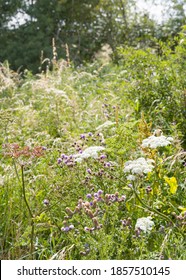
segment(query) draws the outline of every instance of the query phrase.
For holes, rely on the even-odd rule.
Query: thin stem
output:
[[[133,187],[132,189],[135,195],[138,200],[144,207],[150,211],[155,213],[165,219],[172,223],[173,223],[171,219],[162,213],[155,209],[150,207],[151,206],[146,205],[138,195],[136,190],[134,186],[134,185],[133,183]],[[122,179],[121,181],[121,179],[116,177],[117,179],[124,183]]]
[[[168,238],[172,231],[172,230],[171,228],[167,234],[166,234],[162,244],[161,246],[160,257],[159,259],[161,259],[161,257],[163,253],[165,247],[168,240]]]
[[[167,220],[172,223],[172,220],[168,217],[162,213],[155,209],[150,207],[151,206],[146,205],[138,195],[136,190],[135,189],[134,187],[133,190],[136,197],[143,206],[152,212],[156,213],[157,214],[163,218]]]
[[[29,205],[27,201],[25,189],[24,173],[24,167],[25,166],[21,165],[21,171],[22,185],[23,194],[24,200],[26,205],[31,218],[33,218],[33,216]]]
[[[17,168],[16,163],[14,158],[12,158],[15,171],[16,175],[17,178],[20,183],[20,180]]]
[[[24,167],[25,166],[21,165],[21,173],[22,185],[23,197],[27,208],[30,216],[31,222],[31,232],[30,243],[30,247],[31,259],[33,259],[34,243],[33,244],[34,234],[34,226],[33,215],[27,200],[26,195],[25,187],[24,172]]]

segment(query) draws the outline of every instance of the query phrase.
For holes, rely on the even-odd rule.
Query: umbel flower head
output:
[[[92,158],[96,158],[94,159],[98,158],[98,152],[104,150],[105,148],[101,146],[92,146],[87,148],[81,153],[73,155],[73,158],[74,156],[76,162],[80,162],[84,159],[91,157]]]
[[[148,148],[155,149],[159,147],[164,147],[170,145],[173,140],[173,138],[171,137],[166,137],[162,135],[158,136],[153,135],[147,138],[142,141],[142,148]]]
[[[136,160],[130,161],[128,161],[125,163],[124,172],[127,173],[142,175],[151,172],[154,166],[152,164],[154,161],[151,159],[146,159],[142,157],[141,157]]]
[[[135,226],[135,230],[139,230],[139,229],[145,233],[149,233],[152,229],[154,225],[154,223],[151,219],[151,217],[144,217],[137,219],[137,221]]]

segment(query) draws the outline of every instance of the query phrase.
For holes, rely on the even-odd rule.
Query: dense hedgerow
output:
[[[9,70],[8,66],[1,65],[0,74],[1,87],[0,92],[1,115],[0,132],[1,155],[0,170],[0,212],[2,219],[0,226],[0,249],[1,259],[185,259],[185,225],[186,221],[185,172],[186,153],[183,148],[185,143],[184,73],[185,69],[181,58],[184,54],[184,37],[174,53],[162,45],[163,53],[161,57],[150,50],[120,49],[121,58],[117,66],[112,64],[100,65],[96,63],[75,70],[59,62],[53,71],[36,76],[27,73],[24,80]]]

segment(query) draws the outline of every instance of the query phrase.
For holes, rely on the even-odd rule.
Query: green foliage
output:
[[[184,148],[186,144],[185,131],[185,91],[184,66],[184,62],[183,58],[185,54],[184,44],[185,40],[184,33],[181,33],[181,36],[178,40],[178,45],[175,50],[175,52],[172,52],[171,45],[160,43],[161,55],[157,55],[154,49],[137,50],[133,48],[121,48],[118,50],[120,59],[120,64],[125,70],[125,78],[130,81],[130,85],[128,93],[128,97],[131,101],[138,117],[140,116],[141,112],[145,112],[145,117],[148,122],[152,122],[155,127],[159,126],[165,129],[163,130],[169,130],[171,126],[173,131],[176,126],[182,136]]]
[[[1,117],[0,130],[1,157],[0,168],[0,214],[3,218],[0,227],[0,251],[1,259],[82,259],[185,259],[185,209],[186,205],[185,188],[185,152],[182,148],[183,130],[183,107],[180,95],[184,90],[184,61],[181,67],[180,62],[184,54],[184,41],[181,41],[173,54],[168,46],[161,45],[162,57],[149,50],[137,50],[132,48],[120,49],[120,58],[119,65],[96,63],[79,68],[70,67],[62,61],[56,62],[54,71],[34,76],[28,71],[23,79],[9,69],[8,64],[1,65],[0,72],[1,85],[0,90]],[[140,174],[139,169],[132,174],[124,172],[127,160],[133,161],[141,157],[151,160],[152,169]],[[160,133],[160,127],[165,135],[174,137],[169,144],[152,148],[142,146],[142,141],[151,135]],[[144,217],[154,225],[148,231],[136,227],[137,220]],[[102,147],[100,152],[86,152],[88,147]]]
[[[48,67],[52,68],[53,63],[56,58],[60,59],[70,55],[70,59],[75,65],[79,65],[87,61],[92,61],[103,46],[109,46],[110,50],[115,51],[117,47],[121,45],[130,46],[141,48],[154,45],[154,38],[166,42],[180,32],[181,26],[185,24],[184,7],[184,1],[169,1],[163,4],[169,15],[167,19],[161,23],[157,23],[148,13],[142,13],[136,9],[136,5],[137,1],[121,0],[91,0],[87,1],[83,0],[77,2],[73,1],[57,0],[53,1],[49,0],[26,1],[22,0],[14,1],[0,1],[1,14],[0,23],[0,46],[1,50],[0,57],[1,62],[8,60],[12,69],[22,71],[28,69],[34,73],[40,72]],[[16,15],[21,14],[23,19],[26,16],[25,22],[16,22]]]

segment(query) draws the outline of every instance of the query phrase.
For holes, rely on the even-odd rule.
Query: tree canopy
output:
[[[14,70],[21,69],[28,69],[37,72],[41,63],[41,58],[53,58],[52,42],[55,43],[56,53],[58,58],[65,58],[65,46],[69,46],[70,58],[75,64],[79,64],[84,61],[91,60],[96,52],[105,44],[109,45],[114,52],[119,45],[130,45],[140,47],[152,45],[154,38],[164,41],[177,34],[185,22],[185,6],[186,1],[181,0],[163,1],[169,14],[165,22],[159,23],[154,19],[150,17],[148,13],[141,13],[136,7],[136,1],[122,0],[51,0],[0,0],[0,8],[1,12],[0,21],[0,61],[8,60],[11,66]],[[150,5],[158,1],[146,1]],[[21,19],[17,20],[19,13],[25,20]]]

